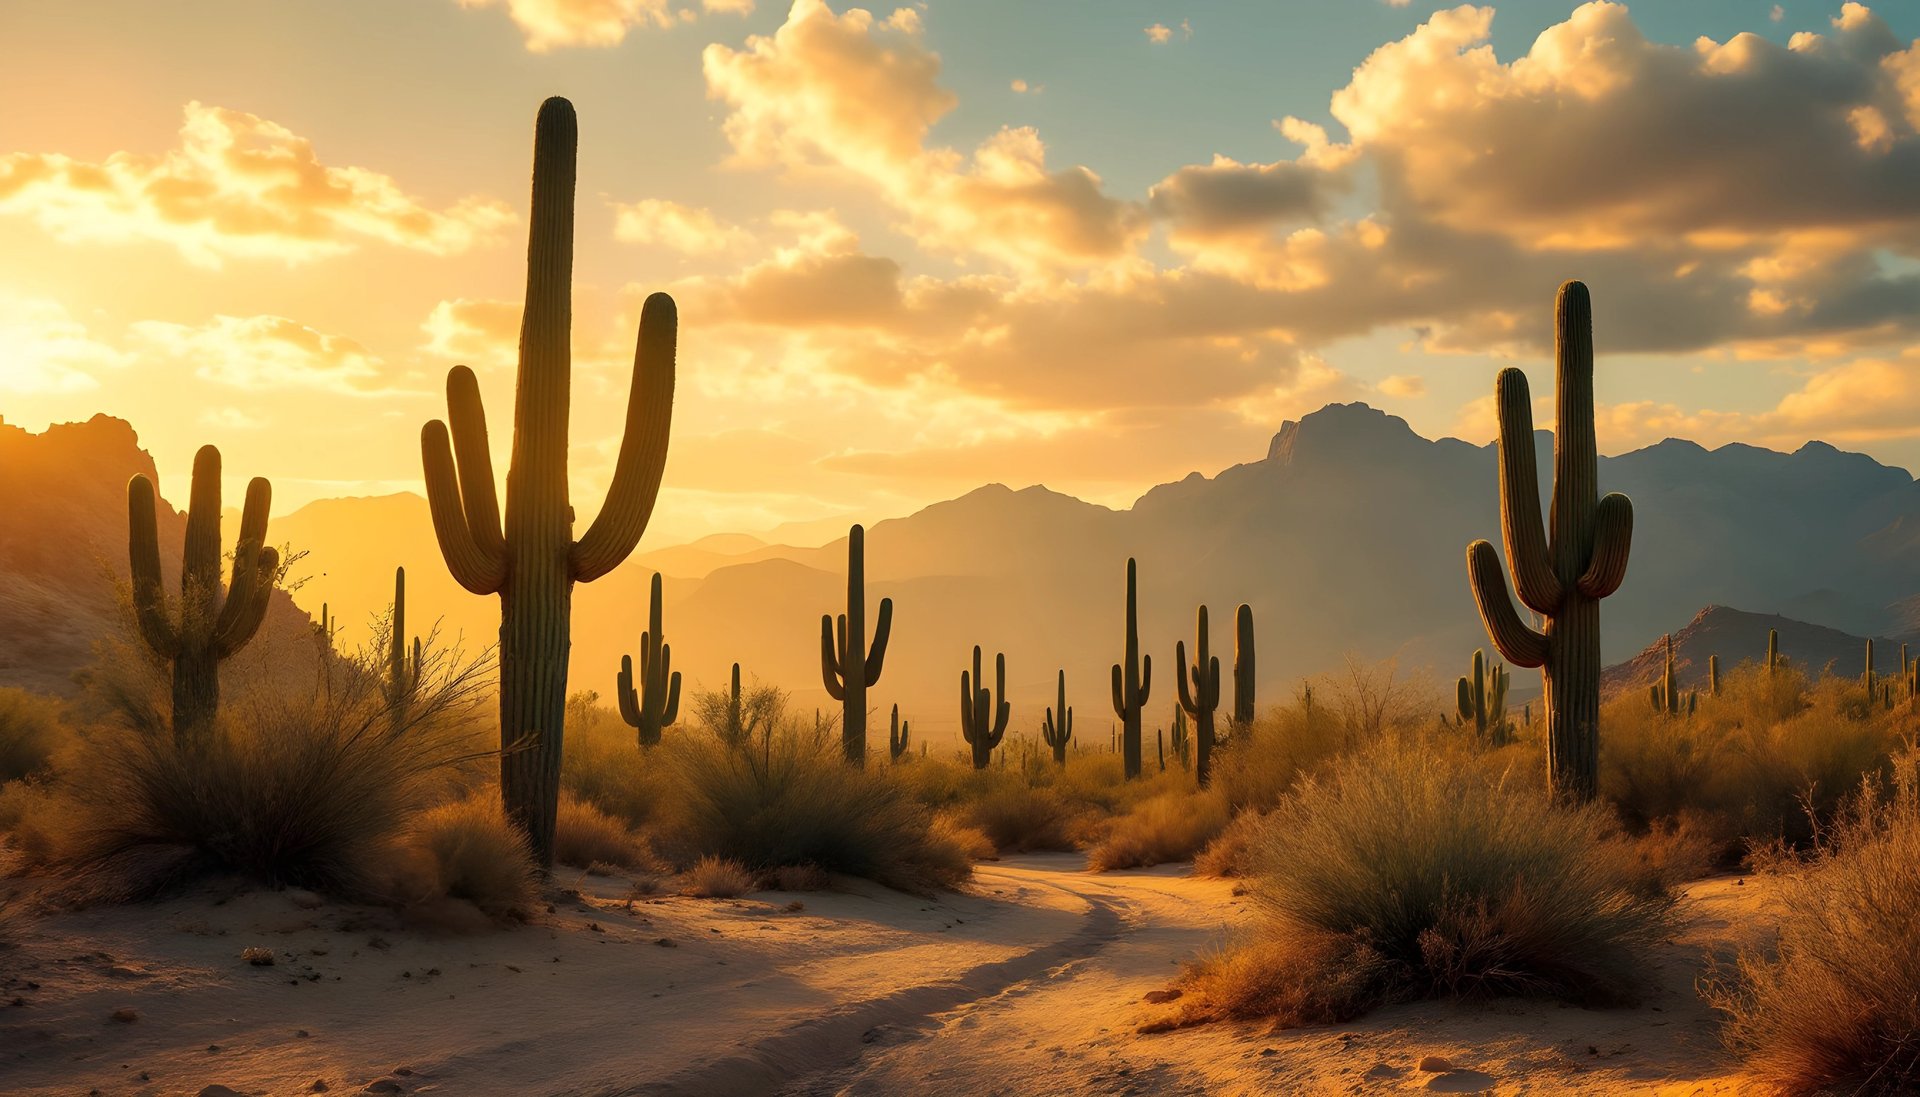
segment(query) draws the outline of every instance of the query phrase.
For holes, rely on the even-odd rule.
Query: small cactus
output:
[[[1188,717],[1184,708],[1176,705],[1169,741],[1175,759],[1184,770],[1190,768],[1193,753],[1192,746],[1194,736],[1190,735]]]
[[[1766,658],[1766,665],[1769,676],[1773,674],[1780,662],[1780,658],[1778,650],[1778,630],[1769,628]]]
[[[1476,650],[1473,656],[1470,675],[1458,678],[1456,693],[1458,724],[1463,727],[1470,721],[1474,727],[1476,744],[1491,747],[1503,746],[1510,738],[1510,729],[1506,718],[1505,701],[1511,674],[1497,663],[1488,670],[1484,650]]]
[[[1255,678],[1255,639],[1253,613],[1250,605],[1241,604],[1236,612],[1236,641],[1234,661],[1234,705],[1232,720],[1237,727],[1243,728],[1251,724],[1255,716],[1256,693]]]
[[[1183,640],[1176,644],[1176,677],[1179,711],[1192,720],[1197,759],[1197,782],[1203,788],[1208,785],[1211,771],[1211,756],[1214,744],[1214,715],[1220,700],[1221,671],[1219,659],[1211,654],[1207,609],[1203,604],[1197,610],[1195,662],[1189,667]]]
[[[829,695],[843,705],[841,734],[846,760],[857,767],[865,765],[867,720],[866,691],[880,680],[889,639],[893,608],[890,597],[881,600],[871,648],[866,642],[864,547],[864,528],[857,524],[849,529],[847,610],[836,621],[832,615],[821,615],[821,660],[823,681]]]
[[[1063,669],[1058,672],[1056,706],[1046,709],[1042,727],[1044,743],[1052,750],[1054,761],[1059,765],[1065,765],[1068,746],[1072,738],[1073,712],[1066,702],[1065,673]]]
[[[731,748],[742,749],[751,744],[757,732],[771,729],[762,727],[765,713],[760,705],[746,705],[741,682],[741,666],[736,661],[731,667],[729,688],[726,694],[722,726],[718,729],[721,740]]]
[[[891,710],[889,736],[889,762],[896,765],[908,756],[910,731],[908,722],[900,720],[899,707],[896,703]]]
[[[1680,714],[1681,702],[1677,689],[1671,633],[1664,637],[1665,656],[1663,673],[1660,680],[1648,688],[1650,705],[1656,713],[1671,716]]]
[[[1720,695],[1720,689],[1719,661],[1717,654],[1709,656],[1708,670],[1709,674],[1709,695],[1716,697]]]
[[[390,613],[386,672],[382,682],[383,694],[395,726],[404,726],[411,703],[419,688],[422,664],[422,641],[417,637],[413,638],[410,660],[406,643],[405,576],[404,567],[396,567],[394,599]]]
[[[664,640],[662,576],[656,572],[651,579],[648,630],[642,633],[640,644],[641,667],[637,684],[632,658],[623,654],[616,682],[616,695],[623,720],[636,729],[638,744],[644,750],[660,744],[663,729],[676,721],[681,689],[681,674],[671,670],[671,649]]]
[[[1869,637],[1865,642],[1865,660],[1864,681],[1869,701],[1877,695],[1873,654],[1874,641]]]
[[[964,669],[961,674],[961,722],[963,737],[970,746],[973,768],[984,769],[990,764],[992,751],[1002,742],[1010,714],[1005,685],[1005,657],[1003,653],[996,656],[996,682],[994,691],[989,691],[984,685],[981,648],[977,645],[973,648],[973,666],[971,677]],[[999,699],[996,707],[993,698],[997,694]]]
[[[1151,657],[1140,652],[1138,629],[1136,562],[1130,557],[1127,564],[1124,637],[1124,662],[1112,666],[1112,700],[1115,713],[1122,723],[1123,774],[1126,779],[1139,777],[1141,769],[1141,711],[1150,696],[1151,674]]]
[[[221,456],[210,444],[199,449],[194,462],[184,550],[178,616],[171,614],[162,586],[157,526],[157,494],[150,478],[137,474],[128,482],[129,552],[134,605],[139,633],[153,652],[172,665],[172,730],[178,745],[200,745],[211,733],[219,699],[218,664],[248,644],[263,621],[280,567],[277,550],[264,544],[272,490],[266,478],[253,478],[247,489],[230,582],[223,602],[220,582]]]

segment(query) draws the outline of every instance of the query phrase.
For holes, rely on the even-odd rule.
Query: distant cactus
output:
[[[1865,642],[1865,660],[1864,681],[1867,694],[1870,700],[1874,699],[1877,694],[1873,654],[1874,641],[1869,637]]]
[[[1188,715],[1182,706],[1176,706],[1171,730],[1168,739],[1174,757],[1183,770],[1190,768],[1193,754],[1193,737],[1190,733]]]
[[[1677,687],[1671,633],[1664,637],[1665,654],[1663,674],[1660,680],[1649,687],[1649,702],[1655,712],[1670,716],[1678,715],[1682,710],[1682,704]]]
[[[663,729],[676,722],[681,690],[681,674],[671,670],[671,649],[664,640],[662,576],[656,572],[651,579],[648,626],[640,638],[640,674],[636,680],[632,658],[623,654],[616,682],[616,695],[622,719],[636,730],[639,747],[646,750],[661,743]]]
[[[1773,674],[1780,661],[1778,650],[1778,630],[1769,628],[1766,657],[1766,665],[1769,676]]]
[[[162,582],[157,526],[157,493],[146,475],[135,475],[128,483],[129,551],[134,605],[140,635],[155,654],[171,663],[173,735],[180,746],[198,746],[210,735],[219,700],[218,663],[236,653],[251,640],[264,618],[279,570],[278,551],[264,544],[272,490],[266,478],[253,478],[247,489],[230,582],[223,602],[221,595],[221,456],[210,444],[199,449],[194,462],[184,548],[178,617],[170,613]]]
[[[890,763],[897,764],[908,755],[910,731],[909,723],[900,719],[899,706],[894,704],[891,711],[889,735],[889,755]]]
[[[1043,721],[1043,740],[1052,751],[1055,764],[1065,765],[1067,750],[1073,734],[1073,712],[1066,702],[1065,673],[1063,669],[1058,672],[1056,706],[1047,709]]]
[[[975,769],[984,769],[990,764],[992,751],[1002,742],[1010,715],[1010,707],[1006,698],[1004,653],[996,655],[996,688],[990,692],[984,685],[981,648],[977,645],[973,648],[973,665],[971,676],[963,669],[961,676],[961,722],[963,738],[970,745],[972,764]],[[996,707],[994,701],[996,694],[1000,698]]]
[[[1123,775],[1127,779],[1139,777],[1141,770],[1141,711],[1150,696],[1151,672],[1151,657],[1140,652],[1138,633],[1136,562],[1130,557],[1127,564],[1123,663],[1115,663],[1112,668],[1112,699],[1115,712],[1122,722]]]
[[[1189,667],[1183,640],[1176,643],[1176,679],[1179,711],[1192,720],[1197,766],[1196,770],[1198,785],[1206,788],[1211,774],[1211,756],[1214,745],[1214,715],[1220,700],[1221,670],[1218,658],[1211,654],[1207,609],[1203,604],[1197,611],[1195,660]]]
[[[1234,696],[1233,723],[1239,727],[1250,725],[1255,717],[1256,695],[1255,672],[1255,641],[1253,613],[1249,604],[1241,604],[1236,612],[1236,641],[1234,663]]]
[[[1594,418],[1592,318],[1588,289],[1576,280],[1561,286],[1556,307],[1557,410],[1551,541],[1547,537],[1540,514],[1531,403],[1525,374],[1513,367],[1502,371],[1495,386],[1500,423],[1500,489],[1502,525],[1508,560],[1521,603],[1548,619],[1544,633],[1522,622],[1509,597],[1499,555],[1484,539],[1468,547],[1468,569],[1482,619],[1497,649],[1513,666],[1541,667],[1545,686],[1549,784],[1556,796],[1579,801],[1591,800],[1597,792],[1600,677],[1600,601],[1617,590],[1626,575],[1632,531],[1632,506],[1623,494],[1598,497]]]
[[[832,615],[821,615],[821,660],[823,679],[828,694],[843,704],[842,739],[847,762],[863,767],[866,753],[867,710],[865,692],[879,681],[889,640],[893,607],[890,598],[882,598],[871,648],[866,643],[864,548],[864,529],[856,523],[849,531],[847,608],[836,623]]]
[[[742,749],[751,744],[757,732],[771,730],[766,726],[770,718],[765,705],[759,699],[749,700],[742,690],[740,663],[734,662],[731,667],[729,687],[723,698],[717,729],[720,738],[729,748]]]
[[[654,293],[643,305],[623,437],[604,507],[580,539],[574,540],[567,463],[570,375],[571,288],[577,124],[571,103],[557,97],[542,104],[536,125],[525,304],[522,319],[512,453],[503,532],[478,383],[471,369],[456,366],[447,377],[450,422],[431,421],[421,431],[426,486],[437,538],[453,578],[472,593],[501,595],[500,694],[502,800],[511,819],[526,832],[537,864],[551,867],[562,755],[573,585],[607,575],[632,552],[650,520],[663,474],[670,434],[677,318],[672,298]]]
[[[382,682],[384,698],[396,726],[404,726],[411,703],[418,691],[422,670],[422,643],[418,637],[413,638],[410,661],[406,642],[405,575],[403,567],[396,567],[394,599],[390,613],[386,672]]]
[[[1157,758],[1159,771],[1164,773],[1166,768],[1165,753],[1165,732],[1163,728],[1156,728]]]
[[[1456,702],[1458,719],[1461,726],[1471,723],[1474,729],[1476,744],[1489,747],[1504,746],[1511,738],[1505,705],[1510,675],[1500,664],[1487,667],[1484,650],[1476,650],[1472,658],[1470,675],[1457,679]]]
[[[1717,655],[1710,655],[1708,667],[1709,675],[1709,690],[1710,696],[1719,696],[1720,690],[1719,659]]]
[[[329,604],[323,601],[319,617],[313,626],[316,637],[326,649],[332,650],[337,624],[330,614]]]

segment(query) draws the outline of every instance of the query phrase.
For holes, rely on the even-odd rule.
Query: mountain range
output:
[[[1086,736],[1110,721],[1108,670],[1119,654],[1125,559],[1139,559],[1141,633],[1157,665],[1150,709],[1172,710],[1175,639],[1193,640],[1195,606],[1210,606],[1214,648],[1231,662],[1233,608],[1245,601],[1256,611],[1261,696],[1275,699],[1305,676],[1336,670],[1350,653],[1370,661],[1389,657],[1448,682],[1486,642],[1465,578],[1464,547],[1476,537],[1499,541],[1496,450],[1450,438],[1423,439],[1402,420],[1361,404],[1335,404],[1283,425],[1259,459],[1151,488],[1126,509],[1108,509],[1039,487],[990,485],[867,530],[868,600],[895,599],[894,636],[882,682],[870,693],[882,724],[893,702],[935,741],[953,734],[956,678],[976,643],[1007,656],[1016,730],[1036,725],[1061,667]],[[1814,441],[1789,454],[1735,443],[1712,450],[1676,438],[1600,461],[1600,488],[1633,497],[1636,524],[1627,583],[1602,609],[1606,651],[1634,654],[1708,605],[1732,606],[1854,634],[1908,639],[1920,628],[1920,488],[1906,471]],[[644,550],[603,580],[576,588],[572,687],[610,695],[620,653],[636,650],[652,571],[664,573],[666,634],[690,688],[722,685],[730,663],[791,691],[800,706],[831,708],[819,683],[819,617],[844,606],[846,542],[787,544],[779,537],[732,534]],[[153,468],[127,424],[99,417],[34,435],[6,427],[0,439],[0,551],[0,680],[57,689],[85,651],[83,622],[60,622],[60,591],[86,585],[70,546],[82,543],[124,572],[125,477]],[[497,627],[497,602],[461,592],[440,561],[424,499],[400,494],[319,501],[273,520],[269,540],[303,551],[294,601],[313,615],[327,602],[349,645],[363,640],[390,600],[395,565],[407,567],[411,621],[483,648]],[[65,523],[86,533],[54,551],[36,530]],[[1550,490],[1551,434],[1537,433],[1544,492]],[[12,592],[24,574],[49,593],[24,600]],[[1516,674],[1517,695],[1538,688],[1534,675]],[[280,595],[274,620],[299,616]],[[170,499],[183,497],[185,484],[162,484]]]

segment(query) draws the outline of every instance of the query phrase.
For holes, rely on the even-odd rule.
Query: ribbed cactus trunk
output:
[[[681,690],[681,675],[671,669],[671,646],[664,641],[662,576],[656,572],[651,578],[648,629],[642,633],[640,645],[641,664],[637,675],[631,656],[622,656],[621,668],[616,677],[616,698],[623,721],[635,728],[638,746],[644,751],[661,743],[664,729],[676,722]],[[737,706],[737,676],[735,702]]]
[[[991,692],[986,688],[983,675],[982,650],[977,644],[973,650],[971,675],[963,669],[961,676],[961,723],[963,739],[970,745],[972,766],[977,770],[987,768],[991,761],[992,753],[1002,742],[1010,715],[1010,707],[1006,697],[1004,652],[996,656],[996,676],[995,691]]]
[[[574,540],[567,470],[570,385],[570,287],[578,125],[570,102],[555,97],[542,104],[536,124],[525,303],[503,533],[495,495],[483,407],[474,375],[464,365],[448,372],[450,443],[447,423],[430,422],[422,430],[423,463],[437,538],[451,573],[470,592],[501,596],[499,650],[502,791],[507,815],[526,833],[539,864],[551,866],[563,745],[572,584],[592,581],[612,571],[635,547],[651,516],[665,464],[671,420],[677,318],[671,297],[654,293],[643,305],[624,433],[604,507],[581,538]]]
[[[1061,669],[1057,675],[1057,691],[1056,706],[1046,710],[1042,727],[1044,741],[1050,747],[1056,765],[1064,766],[1073,732],[1073,713],[1066,701],[1065,670]]]
[[[1183,641],[1176,643],[1176,676],[1179,711],[1192,721],[1192,745],[1197,783],[1204,788],[1210,781],[1210,764],[1215,734],[1214,715],[1219,703],[1221,670],[1218,658],[1211,654],[1207,606],[1198,607],[1196,623],[1196,659],[1189,667]],[[1184,762],[1186,752],[1184,746],[1179,752]]]
[[[830,696],[843,704],[842,737],[846,762],[864,767],[867,751],[867,690],[879,681],[890,636],[892,599],[882,598],[871,650],[866,641],[864,550],[864,528],[856,524],[849,529],[847,610],[836,621],[829,615],[822,615],[821,632],[823,682]]]
[[[1588,289],[1578,281],[1562,285],[1556,307],[1557,410],[1554,455],[1555,468],[1549,541],[1539,515],[1530,398],[1525,374],[1516,369],[1502,370],[1495,387],[1500,423],[1500,484],[1502,528],[1519,600],[1545,618],[1545,631],[1536,631],[1521,620],[1509,598],[1498,554],[1487,541],[1476,541],[1468,550],[1469,573],[1483,620],[1499,652],[1513,665],[1542,668],[1547,725],[1549,782],[1557,797],[1589,801],[1596,793],[1601,654],[1599,620],[1600,600],[1614,592],[1624,579],[1631,541],[1632,509],[1625,495],[1598,496],[1594,419],[1592,319]]]
[[[1127,564],[1125,617],[1124,663],[1112,666],[1113,707],[1122,724],[1121,741],[1124,777],[1129,780],[1140,776],[1142,764],[1142,735],[1141,712],[1150,695],[1151,657],[1140,653],[1137,622],[1137,590],[1136,561],[1130,557]]]
[[[1253,612],[1249,604],[1241,604],[1236,612],[1236,641],[1234,661],[1234,707],[1232,717],[1235,725],[1246,728],[1255,718],[1256,693],[1255,680],[1255,638]]]

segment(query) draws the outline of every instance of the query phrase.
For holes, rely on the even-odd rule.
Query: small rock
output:
[[[113,1011],[109,1017],[114,1021],[124,1023],[132,1023],[138,1019],[137,1011],[128,1007],[122,1007]]]
[[[292,889],[287,892],[288,899],[297,907],[301,909],[316,909],[324,904],[324,898],[315,892],[303,889]]]
[[[1443,1073],[1453,1071],[1456,1066],[1448,1059],[1442,1056],[1430,1055],[1421,1059],[1418,1064],[1418,1070],[1425,1073]]]
[[[662,937],[655,940],[653,943],[660,947],[671,948],[678,947],[677,943],[670,938]]]
[[[404,1077],[413,1075],[415,1073],[411,1068],[402,1066],[394,1069],[391,1073],[395,1075]]]
[[[298,1029],[294,1034],[296,1038],[310,1038],[310,1031],[303,1029]]]
[[[310,1088],[310,1092],[326,1092],[329,1088],[324,1079],[317,1079]]]
[[[1497,1081],[1492,1075],[1470,1069],[1457,1069],[1430,1077],[1423,1088],[1431,1092],[1463,1094],[1477,1094],[1493,1091]]]
[[[256,946],[244,948],[241,954],[241,959],[251,966],[272,966],[277,962],[272,949]]]
[[[1159,989],[1147,992],[1143,997],[1144,1002],[1151,1004],[1163,1004],[1177,1000],[1182,997],[1182,991],[1178,989]]]
[[[363,1092],[374,1094],[396,1094],[405,1092],[403,1088],[398,1082],[388,1079],[381,1079],[370,1083],[364,1088]]]

